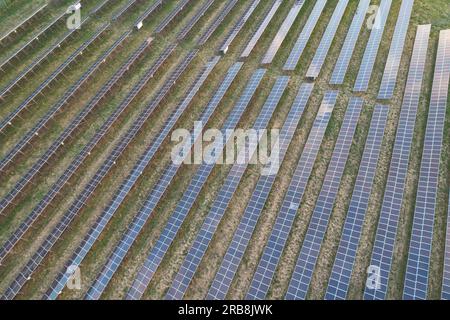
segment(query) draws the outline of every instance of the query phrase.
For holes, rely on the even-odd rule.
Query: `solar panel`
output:
[[[403,0],[400,10],[394,33],[390,50],[388,56],[382,80],[380,90],[378,95],[378,99],[388,99],[392,98],[396,83],[399,68],[407,32],[414,3],[414,0]]]
[[[165,299],[182,299],[195,272],[225,212],[245,172],[249,162],[246,160],[244,164],[238,163],[234,164],[230,171],[213,204],[200,230],[167,294]],[[276,81],[269,96],[253,126],[254,130],[261,130],[267,127],[272,115],[282,96],[289,81],[289,77],[281,76]],[[239,159],[250,159],[256,150],[257,144],[248,144],[248,148],[239,151],[238,158]]]
[[[97,40],[103,32],[105,32],[109,24],[105,24],[97,30],[93,36],[87,40],[72,54],[49,76],[34,90],[32,94],[21,103],[16,109],[3,119],[0,123],[0,131],[3,131],[8,125],[12,125],[12,121],[33,101],[42,91],[45,88],[63,72],[82,52]]]
[[[444,262],[444,267],[442,285],[441,299],[444,300],[450,300],[450,253],[449,255],[450,247],[450,195],[449,193],[448,217],[447,215],[446,241],[445,245]]]
[[[287,16],[284,20],[281,26],[261,62],[263,64],[270,64],[273,60],[278,51],[281,46],[282,42],[283,42],[295,21],[300,11],[304,4],[305,0],[296,0],[296,1]]]
[[[296,67],[304,50],[323,11],[328,0],[318,0],[315,5],[306,23],[295,44],[282,70],[289,71],[293,71]]]
[[[75,253],[66,265],[65,270],[70,266],[79,265],[90,250],[123,201],[131,188],[132,188],[146,166],[145,162],[149,162],[160,147],[178,120],[192,101],[220,59],[220,57],[213,57],[198,75],[184,98],[173,112],[160,131],[158,135],[150,144],[149,149],[144,153],[127,178],[122,182],[121,186],[107,207],[99,217]],[[118,268],[127,251],[134,241],[138,234],[138,230],[142,228],[145,221],[143,215],[138,214],[135,218],[108,261],[107,266],[109,266],[107,276],[102,272],[97,279],[102,279],[102,283],[106,287],[107,283],[113,274],[111,264]],[[65,286],[71,275],[71,274],[64,271],[57,278],[52,286],[47,293],[46,298],[51,299],[55,299]],[[163,191],[163,182],[155,187],[159,191]],[[119,253],[116,249],[120,249]]]
[[[420,173],[409,250],[404,287],[403,298],[407,300],[427,299],[428,280],[433,234],[438,186],[438,181],[446,112],[450,72],[450,30],[441,32],[438,49],[432,90],[424,142]]]
[[[1,213],[9,205],[20,192],[23,189],[30,183],[32,179],[65,142],[93,109],[108,93],[111,89],[122,77],[150,44],[152,39],[147,39],[142,44],[110,79],[97,93],[90,101],[86,107],[64,131],[45,153],[19,181],[14,188],[0,203]],[[90,151],[94,148],[118,118],[122,112],[126,109],[129,103],[139,90],[132,90],[127,98],[111,115],[81,152],[52,187],[46,195],[33,210],[2,246],[0,250],[0,263],[45,209],[86,158],[90,155]],[[162,63],[160,58],[147,73],[147,79],[150,79]],[[141,84],[145,82],[141,81]]]
[[[62,46],[62,44],[72,36],[78,29],[72,29],[67,32],[52,45],[41,54],[35,59],[11,81],[4,87],[0,91],[0,99],[2,99],[19,83],[26,78],[26,76],[32,72],[40,63],[46,59],[55,51]],[[56,25],[65,15],[65,13],[54,20],[53,23],[37,35],[0,65],[0,70],[4,70],[7,65],[12,65],[12,60],[20,60],[19,55],[25,52],[27,48],[31,47],[33,43],[40,39],[38,38],[43,35]],[[91,17],[87,16],[82,22],[81,20],[80,27],[82,27],[87,20]]]
[[[249,6],[246,11],[233,28],[227,36],[221,46],[219,50],[222,54],[225,54],[228,50],[229,47],[241,30],[245,24],[249,19],[260,2],[260,0],[254,0]]]
[[[156,0],[148,7],[144,13],[139,16],[134,25],[135,25],[135,28],[140,29],[142,26],[145,20],[149,18],[156,10],[162,3],[162,0]]]
[[[262,175],[258,182],[238,227],[230,244],[223,260],[210,288],[206,298],[207,300],[216,299],[225,299],[229,288],[256,226],[259,217],[263,209],[277,175],[274,171],[272,174]],[[311,94],[313,88],[313,84],[303,84],[300,89],[296,98],[286,119],[280,134],[280,145],[278,155],[278,163],[282,163],[304,110]]]
[[[4,299],[11,299],[15,297],[21,288],[28,280],[30,276],[39,265],[62,234],[73,220],[100,183],[114,165],[116,161],[128,145],[136,135],[149,117],[175,84],[177,80],[184,72],[196,55],[199,50],[193,50],[187,54],[170,75],[158,92],[142,112],[118,144],[117,144],[94,176],[76,199],[38,250],[28,262],[25,267],[11,284],[4,294]]]
[[[139,1],[135,0],[131,0],[124,5],[118,10],[113,14],[112,21],[115,21],[119,19],[130,9],[135,5],[139,3]]]
[[[209,0],[203,4],[198,10],[196,13],[177,35],[177,40],[179,41],[183,40],[196,24],[204,15],[214,2],[216,0]]]
[[[43,4],[38,8],[32,12],[32,13],[16,26],[8,32],[2,36],[0,38],[0,44],[3,46],[12,38],[17,35],[19,30],[22,29],[29,23],[33,20],[37,18],[42,11],[47,8],[48,4]]]
[[[92,10],[91,15],[93,15],[97,14],[106,7],[106,5],[112,0],[104,0],[100,3]]]
[[[282,3],[282,0],[274,0],[272,7],[263,15],[265,17],[252,37],[243,51],[240,57],[243,58],[247,58],[250,54],[256,45],[262,35],[271,21],[278,9]]]
[[[213,164],[202,164],[197,170],[194,176],[163,230],[156,243],[152,249],[127,295],[127,299],[140,299],[173,240],[196,199],[214,166]],[[256,72],[248,84],[223,126],[222,131],[226,130],[235,129],[242,115],[248,106],[264,74],[264,69]],[[207,122],[210,116],[220,102],[238,73],[242,66],[242,63],[235,63],[230,69],[226,77],[210,102],[208,107],[211,111],[206,111],[202,117],[203,123]],[[144,206],[142,210],[146,212],[148,207]]]
[[[315,79],[318,77],[324,63],[329,50],[345,11],[348,4],[348,0],[340,0],[337,5],[324,34],[314,57],[311,63],[305,77]]]
[[[382,105],[376,105],[374,110],[368,135],[359,170],[344,225],[338,249],[335,258],[325,297],[326,300],[342,300],[346,299],[356,255],[357,249],[361,238],[361,234],[375,175],[384,135],[389,111],[389,107]]]
[[[14,146],[0,162],[0,171],[3,171],[8,164],[14,159],[17,154],[21,152],[26,145],[36,136],[41,129],[45,128],[45,126],[50,120],[68,101],[80,88],[89,78],[105,61],[122,43],[129,36],[130,32],[128,31],[121,36],[114,42],[112,46],[107,49],[83,74],[63,95],[38,122],[31,130],[27,132],[23,138]],[[2,206],[0,206],[0,214],[1,210]]]
[[[160,33],[164,31],[165,29],[176,17],[185,7],[187,5],[192,1],[190,0],[182,0],[178,2],[178,4],[155,29],[155,33]]]
[[[238,0],[229,0],[225,5],[222,10],[207,29],[202,35],[197,42],[197,45],[200,46],[204,45],[211,36],[216,30],[223,21],[228,15],[235,6],[237,4]]]
[[[361,98],[355,97],[351,97],[345,116],[333,153],[321,190],[312,215],[309,224],[290,282],[285,298],[291,300],[305,299],[312,279],[313,274],[328,225],[338,192],[341,180],[349,154],[357,124],[364,102]]]
[[[364,294],[364,299],[385,299],[392,259],[398,223],[399,221],[406,179],[409,159],[413,136],[417,110],[419,102],[424,69],[427,55],[428,42],[430,30],[430,25],[426,26],[419,26],[416,37],[406,86],[397,130],[393,152],[386,186],[371,259],[370,265],[375,268],[379,268],[379,276],[374,286],[366,287]]]
[[[381,43],[382,37],[392,2],[392,0],[382,0],[370,35],[359,71],[354,88],[354,92],[363,92],[367,91],[370,80],[377,56],[380,43]]]
[[[337,85],[343,84],[345,76],[357,42],[362,27],[365,19],[366,14],[370,4],[370,0],[360,0],[357,10],[350,27],[334,69],[333,73],[331,77],[330,84]]]
[[[338,93],[336,90],[326,92],[301,156],[298,163],[283,201],[282,205],[259,263],[246,296],[246,300],[265,299],[284,247],[286,243],[291,228],[299,207],[323,138],[336,102]]]

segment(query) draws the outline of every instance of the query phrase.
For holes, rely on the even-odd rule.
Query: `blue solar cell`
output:
[[[389,107],[381,105],[377,105],[374,111],[366,144],[352,196],[343,229],[341,238],[337,252],[326,292],[325,299],[329,300],[340,299],[346,299],[352,271],[356,256],[356,252],[360,239],[363,224],[375,175],[388,115]]]
[[[270,64],[273,60],[278,51],[291,28],[295,21],[300,11],[304,4],[305,0],[296,0],[296,1],[288,14],[275,37],[266,53],[261,62],[263,64]]]
[[[318,77],[326,58],[343,16],[348,4],[349,0],[340,0],[337,5],[324,34],[314,57],[306,73],[306,77],[315,79]]]
[[[324,181],[309,224],[289,286],[285,298],[290,300],[305,299],[307,294],[317,260],[319,256],[320,250],[325,234],[334,204],[337,196],[338,190],[348,157],[357,125],[364,101],[360,98],[353,97],[350,100],[345,116]]]
[[[366,14],[370,4],[370,0],[361,0],[359,3],[358,8],[348,32],[347,36],[345,40],[333,72],[331,77],[330,84],[338,85],[343,83],[345,78],[346,73],[349,65],[362,27],[365,19]]]
[[[384,30],[389,13],[392,2],[392,0],[382,0],[376,17],[374,23],[371,33],[363,58],[356,81],[354,88],[354,92],[365,92],[368,88],[374,66]]]
[[[395,29],[390,50],[388,56],[383,76],[381,85],[378,96],[378,99],[388,99],[392,98],[396,83],[397,76],[399,68],[407,32],[414,3],[414,0],[403,0],[400,10],[399,15]]]
[[[216,230],[231,200],[248,165],[248,160],[243,163],[238,163],[234,164],[216,198],[199,232],[169,290],[165,299],[182,299],[191,281],[194,274],[197,269]],[[261,130],[267,127],[272,115],[282,96],[289,81],[289,77],[281,76],[277,80],[272,89],[253,127],[256,130]],[[257,146],[253,144],[240,151],[238,155],[238,159],[242,157],[242,153],[246,155],[244,159],[250,159],[255,151]]]
[[[327,2],[326,0],[318,0],[310,15],[291,52],[282,70],[287,70],[291,71],[295,69],[306,46],[318,21],[325,6]]]
[[[261,176],[247,206],[243,216],[225,256],[206,297],[208,299],[225,299],[225,298],[237,269],[252,235],[260,214],[269,195],[277,175],[275,170]],[[283,126],[280,135],[280,145],[278,155],[278,163],[281,164],[284,158],[298,124],[309,99],[313,88],[311,83],[302,85]]]
[[[409,158],[414,130],[416,117],[420,96],[421,87],[427,54],[430,26],[419,26],[417,33],[402,105],[391,162],[382,206],[370,265],[371,267],[379,268],[380,276],[375,286],[365,287],[364,299],[385,299],[386,295],[398,223],[399,221],[407,173]]]
[[[407,263],[403,299],[427,299],[428,280],[433,234],[438,186],[438,180],[445,122],[450,72],[450,31],[441,32],[438,49],[428,117],[420,171],[410,244],[410,248]]]
[[[245,299],[265,299],[284,247],[302,198],[308,181],[324,135],[337,99],[338,91],[328,91],[325,95],[302,153],[286,194],[283,203],[260,261]]]

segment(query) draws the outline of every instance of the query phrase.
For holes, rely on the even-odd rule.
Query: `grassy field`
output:
[[[206,0],[193,0],[162,35],[153,35],[152,32],[178,1],[169,0],[148,19],[141,30],[135,31],[0,177],[0,197],[3,198],[45,151],[132,52],[148,37],[155,36],[154,42],[108,96],[97,107],[0,219],[0,243],[3,244],[42,198],[62,173],[168,44],[176,42],[176,35]],[[328,83],[359,1],[351,0],[246,252],[227,297],[234,300],[244,298],[326,90],[335,89],[341,91],[314,168],[268,296],[271,299],[283,299],[321,188],[371,30],[363,27],[343,86],[331,86]],[[401,62],[395,96],[388,102],[390,109],[388,123],[358,252],[348,298],[362,299],[366,270],[369,264],[388,172],[417,24],[433,25],[390,281],[388,299],[401,299],[436,55],[439,30],[450,28],[450,6],[447,0],[416,0]],[[168,97],[154,112],[19,295],[19,299],[40,298],[107,205],[140,156],[156,136],[206,62],[214,55],[226,35],[244,12],[250,1],[240,1],[201,50]],[[225,1],[215,1],[174,53],[118,120],[22,241],[20,241],[0,268],[0,292],[3,292],[54,227],[140,113],[154,96],[181,58],[194,47],[199,37],[224,7]],[[310,299],[323,299],[350,201],[401,2],[393,2],[368,92],[360,95],[365,102],[308,295]],[[170,159],[171,139],[167,139],[128,195],[82,264],[82,290],[63,290],[62,299],[82,299],[134,216],[142,206]],[[0,156],[2,158],[36,123],[97,58],[124,32],[132,28],[134,22],[154,0],[141,0],[118,21],[113,21],[102,39],[90,48],[0,136]],[[183,165],[101,298],[112,299],[123,298],[198,167]],[[162,299],[170,286],[231,167],[226,165],[216,166],[143,297],[147,299]],[[258,180],[261,168],[250,164],[193,280],[185,297],[202,300],[207,293]],[[0,119],[3,119],[128,0],[117,0],[88,20],[80,30],[3,101],[0,101]],[[270,7],[271,1],[262,1],[231,46],[229,52],[220,61],[175,128],[191,128],[214,93],[228,69],[235,62]],[[446,220],[450,184],[450,107],[448,107],[439,180],[438,205],[435,218],[429,299],[439,299],[442,281]],[[251,75],[260,66],[260,62],[295,0],[285,0],[206,127],[220,129]],[[307,1],[271,65],[264,66],[269,71],[240,122],[239,128],[251,128],[277,77],[286,74],[281,70],[314,5],[314,1]],[[295,72],[286,73],[291,77],[286,93],[272,117],[270,128],[281,128],[338,1],[329,0]],[[0,7],[0,36],[44,1],[15,1]],[[16,66],[1,74],[0,87],[3,87],[42,52],[66,32],[65,28],[55,30],[36,45]],[[1,62],[65,9],[70,1],[52,1],[51,11],[0,53]],[[101,2],[100,0],[83,1],[83,16]]]

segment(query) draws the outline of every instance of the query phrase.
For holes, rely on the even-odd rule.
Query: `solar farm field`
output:
[[[393,300],[450,300],[450,1],[442,0],[51,0],[0,1],[0,297],[6,300],[53,299],[186,299]],[[259,162],[268,144],[270,164]],[[221,159],[236,151],[231,162]]]

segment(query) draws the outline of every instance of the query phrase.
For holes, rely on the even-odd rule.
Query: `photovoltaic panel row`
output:
[[[73,53],[50,75],[19,105],[16,109],[3,119],[0,123],[0,131],[4,130],[8,125],[12,125],[12,121],[32,102],[33,102],[36,97],[54,80],[80,55],[81,55],[84,50],[91,45],[106,31],[108,24],[105,24],[95,32],[93,36],[87,40]]]
[[[329,91],[326,92],[301,156],[299,160],[293,176],[272,230],[268,242],[265,247],[257,268],[246,296],[246,299],[252,300],[255,299],[261,300],[265,299],[270,286],[293,223],[298,210],[318,153],[327,127],[337,99],[338,91]]]
[[[441,299],[444,300],[450,300],[450,193],[449,195],[448,213],[447,220],[446,237],[444,257],[444,264],[443,277],[442,286]]]
[[[260,2],[260,0],[254,0],[249,6],[246,11],[233,28],[225,39],[221,46],[219,50],[222,54],[227,52],[229,47],[238,34],[241,30],[245,24],[250,18],[253,13]]]
[[[139,1],[135,0],[131,0],[124,5],[118,10],[113,14],[112,21],[115,21],[121,18],[125,13],[126,12],[132,8],[132,6],[133,6],[139,3]]]
[[[325,235],[331,214],[333,210],[342,177],[350,151],[359,118],[364,102],[361,98],[352,97],[349,102],[341,128],[326,175],[307,230],[288,288],[285,298],[291,300],[306,299],[306,298]]]
[[[204,15],[214,2],[216,0],[209,0],[203,4],[189,21],[180,31],[177,36],[177,40],[180,41],[184,39],[189,33],[192,29]]]
[[[32,47],[32,45],[49,32],[50,30],[61,22],[66,15],[66,13],[64,12],[58,16],[53,19],[44,29],[40,31],[35,35],[28,41],[17,50],[9,56],[6,60],[1,63],[0,64],[0,70],[4,70],[5,69],[7,65],[12,65],[14,60],[19,61],[20,61],[20,57],[24,54],[26,50]]]
[[[73,270],[73,266],[79,266],[109,222],[133,186],[155,154],[169,134],[178,120],[182,115],[190,104],[220,59],[220,57],[213,57],[205,66],[203,70],[200,72],[185,96],[165,123],[155,139],[151,142],[149,148],[139,160],[129,175],[123,182],[113,198],[92,227],[83,241],[67,264],[64,272],[57,277],[52,288],[48,291],[47,296],[50,300],[56,298],[58,294],[64,287],[71,276],[70,270]],[[125,248],[131,246],[134,240],[132,236],[137,237],[137,228],[129,228],[129,230],[116,248],[121,248],[120,254],[115,252],[110,259],[114,261],[117,268],[121,262],[117,260],[118,255],[125,255],[127,251]],[[140,221],[146,221],[143,219],[136,219]],[[137,223],[134,219],[133,224]],[[157,188],[163,187],[158,185]]]
[[[294,71],[303,53],[312,34],[325,7],[327,0],[317,0],[317,1],[306,23],[295,44],[282,70],[289,71]]]
[[[444,131],[448,94],[450,71],[450,30],[440,32],[440,36],[436,62],[426,129],[416,201],[406,271],[403,296],[404,299],[425,300],[427,296],[432,243],[433,239],[433,231],[437,201],[438,183]]]
[[[38,122],[32,129],[25,134],[22,138],[7,154],[0,162],[0,171],[3,171],[5,168],[23,149],[45,126],[50,120],[68,101],[90,77],[106,60],[123,42],[130,34],[129,30],[121,36],[114,42],[112,46],[107,49],[83,74],[63,95]],[[2,207],[0,204],[0,213]]]
[[[279,148],[276,155],[277,159],[272,160],[277,163],[271,163],[269,167],[265,167],[266,172],[263,172],[258,182],[238,227],[224,257],[207,295],[206,299],[225,299],[231,285],[232,281],[241,261],[250,240],[252,236],[260,215],[268,198],[276,178],[279,167],[283,161],[301,117],[309,99],[313,88],[313,84],[303,84],[300,89],[282,128],[279,139]]]
[[[198,50],[193,50],[187,54],[168,78],[156,95],[141,113],[137,119],[108,156],[96,173],[76,199],[37,251],[15,279],[6,290],[3,296],[6,299],[11,299],[15,297],[23,286],[29,279],[32,274],[76,216],[98,186],[113,166],[128,145],[133,139],[150,116],[175,84],[177,80],[184,72],[196,55]]]
[[[378,99],[388,99],[392,98],[395,87],[396,86],[397,76],[401,60],[406,36],[414,3],[414,0],[403,0],[400,10],[391,45],[386,64],[378,96]]]
[[[99,299],[106,286],[122,261],[131,244],[133,243],[152,213],[153,212],[181,166],[179,163],[172,163],[167,166],[162,175],[149,195],[143,207],[133,221],[125,235],[113,253],[110,260],[106,264],[97,280],[89,290],[86,296],[87,299]],[[201,139],[201,134],[204,128],[203,124],[207,122],[215,110],[206,110],[199,120],[203,125],[194,129],[194,134],[191,140],[185,142],[185,148],[181,150],[191,150],[194,145]],[[190,156],[190,152],[182,153],[184,160]],[[239,120],[238,117],[234,117],[236,124]],[[262,74],[257,74],[257,77],[262,77]],[[256,87],[252,87],[252,90],[256,90]],[[240,112],[239,117],[243,115]],[[238,110],[242,112],[245,110]]]
[[[149,18],[163,2],[162,0],[156,0],[146,9],[144,13],[139,16],[134,25],[135,25],[136,28],[139,29],[141,28],[145,20]]]
[[[218,27],[224,20],[235,6],[237,4],[238,0],[229,0],[225,5],[217,17],[215,17],[213,22],[201,36],[197,42],[197,45],[200,46],[204,45],[215,31]]]
[[[315,79],[318,77],[326,58],[332,43],[344,14],[348,4],[349,0],[340,0],[337,5],[324,34],[314,57],[312,61],[306,74],[306,77],[309,78]]]
[[[192,0],[180,0],[177,5],[164,19],[155,29],[155,33],[159,33],[163,32],[166,28],[178,15],[191,1]]]
[[[127,299],[140,299],[178,232],[187,215],[195,202],[212,170],[216,161],[208,163],[203,163],[197,170],[190,183],[169,219],[158,239],[156,243],[151,250],[144,264],[141,268],[132,286],[127,295]],[[222,132],[228,130],[235,129],[243,114],[251,102],[266,70],[258,70],[251,78],[222,128]],[[218,104],[218,97],[223,97],[232,81],[242,65],[242,63],[236,63],[229,72],[227,77],[218,90],[215,97],[211,101],[212,104]],[[221,156],[221,150],[215,150],[216,160]],[[224,138],[224,145],[230,141]]]
[[[273,60],[278,51],[295,21],[302,8],[304,4],[305,0],[296,0],[296,1],[287,16],[284,21],[266,53],[261,62],[263,64],[270,64]]]
[[[253,143],[248,143],[245,149],[239,151],[236,159],[245,159],[244,163],[235,163],[231,169],[212,206],[199,232],[173,282],[166,296],[166,299],[182,299],[197,269],[228,206],[245,172],[248,165],[248,161],[253,155],[259,142],[259,139]],[[284,92],[290,77],[283,76],[278,78],[258,117],[255,122],[253,129],[257,130],[262,130],[266,128]]]
[[[63,43],[71,37],[78,29],[72,29],[68,31],[52,45],[36,58],[11,81],[4,87],[0,91],[0,99],[4,98],[5,96],[23,80],[43,61],[49,57],[52,53],[61,47]],[[17,52],[2,64],[0,67],[2,71],[7,64],[11,64],[13,59],[20,59],[16,56],[19,54],[37,40],[38,40],[38,36],[36,36]],[[80,28],[89,20],[90,16],[88,16],[80,22]],[[55,23],[64,17],[66,15],[62,15]],[[106,23],[105,29],[110,24]]]
[[[100,3],[92,10],[91,15],[95,15],[96,14],[106,7],[106,5],[112,0],[104,0]]]
[[[366,14],[370,4],[370,0],[360,0],[357,10],[350,27],[339,56],[332,75],[331,77],[330,84],[337,85],[343,84],[348,68],[351,59],[364,22]]]
[[[345,221],[340,241],[335,258],[325,297],[326,300],[345,300],[347,295],[358,246],[361,238],[361,234],[376,171],[389,111],[389,107],[382,105],[376,105],[374,110],[368,135],[355,185]]]
[[[390,167],[381,210],[370,264],[373,268],[377,268],[377,282],[370,286],[366,286],[364,294],[364,299],[385,299],[388,287],[388,283],[397,231],[403,199],[408,167],[410,153],[413,137],[418,105],[419,103],[424,71],[427,54],[430,26],[419,26],[418,28],[402,105],[398,125]]]
[[[36,19],[39,15],[41,13],[47,8],[48,4],[47,3],[42,5],[31,13],[31,14],[24,19],[17,25],[7,33],[0,37],[0,43],[2,46],[6,44],[6,41],[11,39],[13,35],[14,36],[17,35],[19,30],[24,28],[27,24]]]
[[[145,75],[131,91],[119,106],[113,112],[107,120],[95,134],[64,172],[52,186],[45,196],[7,240],[0,249],[0,263],[30,228],[72,176],[94,148],[98,144],[122,113],[126,110],[130,103],[145,84],[161,66],[169,53],[174,49],[170,48],[170,52],[166,50],[165,52],[145,74]],[[129,68],[152,42],[147,39],[130,57],[110,79],[97,93],[90,101],[86,107],[64,131],[46,152],[32,167],[19,182],[16,186],[19,189],[23,189],[41,169],[65,142],[88,115],[108,93],[129,69]],[[2,203],[2,210],[4,210],[4,206],[9,203]],[[19,194],[14,190],[15,195]]]
[[[244,58],[248,57],[256,45],[260,38],[275,15],[275,14],[282,3],[282,0],[274,0],[273,4],[269,10],[263,16],[265,17],[255,32],[252,37],[243,51],[240,58]]]
[[[375,63],[387,20],[392,2],[392,0],[382,0],[375,19],[370,36],[364,54],[363,58],[356,81],[354,88],[354,92],[363,92],[367,91]]]

